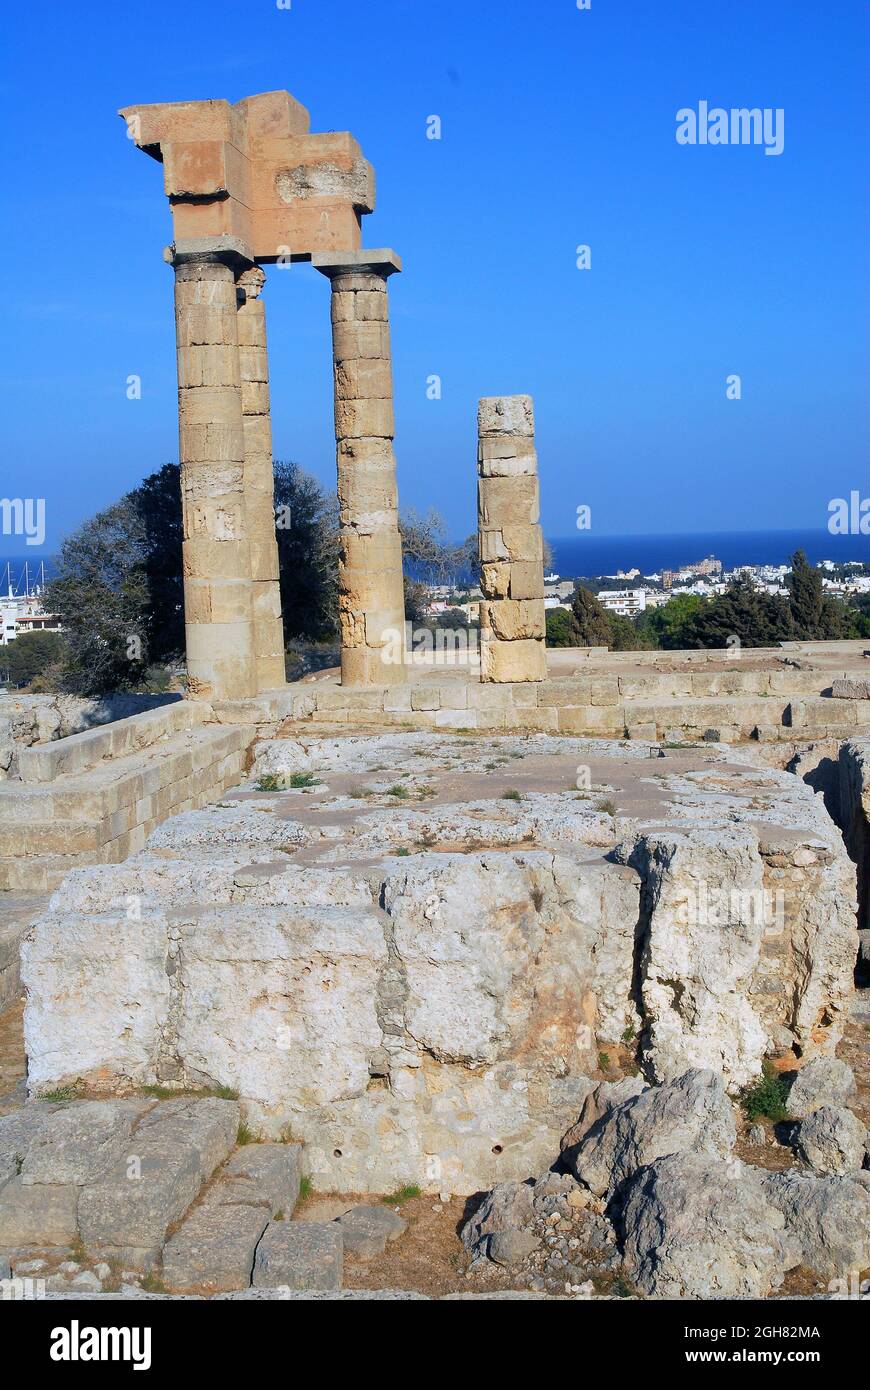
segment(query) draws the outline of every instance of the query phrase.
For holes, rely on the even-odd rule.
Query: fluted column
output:
[[[402,266],[393,251],[364,251],[314,254],[312,264],[331,279],[337,463],[340,521],[339,593],[342,684],[379,685],[404,681],[404,602],[395,463],[391,356],[386,280]]]
[[[188,692],[193,698],[228,699],[249,697],[257,691],[252,602],[251,559],[245,497],[245,454],[237,327],[236,272],[245,259],[231,245],[233,238],[219,238],[212,242],[177,242],[168,255],[174,267],[179,401],[179,439],[183,517],[183,563]]]
[[[257,685],[259,692],[285,685],[285,664],[274,503],[274,484],[265,308],[261,295],[266,276],[259,266],[251,266],[238,276],[238,338],[244,437],[244,476],[245,504],[250,548],[254,645]]]

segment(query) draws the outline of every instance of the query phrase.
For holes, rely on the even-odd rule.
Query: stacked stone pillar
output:
[[[404,681],[404,601],[395,462],[391,355],[386,280],[402,266],[392,250],[315,253],[312,264],[331,279],[331,297],[340,536],[339,581],[342,685],[384,685]]]
[[[282,687],[286,680],[274,500],[274,484],[268,362],[264,303],[261,296],[266,276],[258,266],[251,266],[238,276],[238,339],[244,439],[244,496],[250,551],[251,596],[257,689],[263,691]]]
[[[179,403],[179,440],[183,518],[183,561],[188,695],[200,699],[245,698],[257,693],[249,524],[245,500],[245,451],[238,343],[236,272],[244,261],[227,237],[211,244],[177,243],[170,256],[174,267]]]
[[[481,639],[481,680],[489,682],[525,682],[546,680],[546,667],[543,552],[532,398],[526,395],[481,398],[478,411],[478,523],[482,600],[480,607]]]

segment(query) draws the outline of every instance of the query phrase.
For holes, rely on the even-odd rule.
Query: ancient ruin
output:
[[[122,112],[134,143],[161,162],[173,219],[188,687],[185,698],[96,702],[36,695],[10,699],[0,719],[0,1058],[0,1278],[44,1278],[49,1296],[421,1296],[451,1295],[512,1290],[539,1296],[700,1298],[826,1296],[835,1280],[870,1267],[867,1030],[870,1025],[870,655],[859,642],[794,642],[767,649],[612,652],[599,648],[547,650],[534,405],[528,395],[482,397],[478,411],[478,509],[481,592],[481,666],[407,663],[396,475],[387,279],[402,268],[393,250],[361,248],[360,218],[374,206],[373,171],[348,133],[311,134],[307,111],[284,91],[245,99],[129,107]],[[341,670],[286,684],[275,530],[263,264],[306,260],[330,280],[340,527]],[[782,1114],[751,1111],[759,1081],[777,1094]]]
[[[311,261],[331,280],[337,453],[341,519],[340,592],[343,683],[386,684],[402,680],[401,640],[404,629],[402,566],[393,448],[392,380],[386,278],[402,268],[393,251],[360,251],[360,221],[374,206],[374,174],[349,133],[311,134],[307,111],[285,91],[252,96],[234,105],[221,101],[132,106],[120,112],[136,145],[162,163],[175,236],[165,255],[175,271],[179,398],[179,430],[184,522],[184,574],[188,693],[195,699],[240,699],[284,685],[283,649],[271,464],[271,433],[262,264]]]
[[[546,679],[543,549],[532,400],[527,396],[486,398],[480,401],[478,412],[478,513],[481,586],[484,597],[481,607],[481,678],[487,682],[537,681]]]

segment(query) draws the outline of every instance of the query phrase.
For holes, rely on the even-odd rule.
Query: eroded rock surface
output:
[[[830,1053],[842,1030],[855,960],[854,870],[818,796],[786,772],[728,763],[720,749],[643,758],[633,746],[547,736],[485,739],[395,733],[386,736],[277,738],[259,746],[250,784],[214,807],[167,820],[143,852],[120,865],[79,869],[69,875],[23,943],[29,1078],[33,1092],[80,1080],[101,1093],[145,1085],[231,1087],[258,1131],[276,1136],[288,1127],[307,1147],[312,1182],[321,1189],[386,1192],[411,1183],[433,1192],[469,1193],[542,1170],[577,1119],[610,1059],[640,1063],[647,1081],[675,1079],[691,1069],[711,1068],[732,1093],[758,1075],[765,1053]],[[261,776],[311,774],[287,792],[257,791]]]

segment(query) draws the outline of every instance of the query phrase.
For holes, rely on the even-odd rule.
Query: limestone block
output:
[[[162,1261],[163,1279],[173,1292],[195,1288],[212,1293],[248,1288],[256,1249],[269,1221],[269,1212],[264,1206],[246,1204],[226,1205],[207,1203],[195,1208],[164,1247]]]
[[[481,398],[478,408],[478,431],[480,436],[496,434],[534,437],[534,416],[532,398],[526,395],[513,396]]]
[[[482,600],[480,607],[481,629],[490,629],[496,638],[505,641],[524,639],[543,639],[545,632],[544,607],[542,599],[515,600],[511,599]]]
[[[268,358],[265,341],[253,343],[239,346],[238,355],[241,379],[247,383],[261,383],[268,384],[269,378]]]
[[[493,599],[507,598],[510,594],[513,568],[509,563],[499,561],[483,563],[481,570],[481,586],[484,593]],[[537,593],[528,596],[536,597]]]
[[[526,561],[543,564],[543,545],[540,525],[519,525],[507,523],[501,527],[501,533],[508,557],[513,561]]]
[[[546,679],[546,651],[541,641],[534,639],[525,639],[510,641],[491,640],[481,643],[481,679],[499,682],[511,682],[536,681]]]
[[[28,1081],[32,1090],[89,1074],[108,1081],[116,1072],[143,1081],[149,1076],[170,1008],[170,979],[166,971],[168,952],[167,926],[162,915],[143,916],[132,933],[127,917],[100,916],[98,935],[94,931],[94,919],[80,918],[72,922],[49,914],[41,919],[22,944],[21,977],[30,994],[24,1019],[28,1035]],[[81,1030],[75,1021],[83,998],[88,998],[88,1030]]]
[[[359,322],[375,321],[386,322],[388,318],[388,296],[384,289],[362,289],[355,292],[353,296],[353,317]]]
[[[543,584],[543,572],[542,565],[536,561],[513,561],[510,567],[509,597],[514,600],[541,599]]]
[[[254,1264],[252,1284],[255,1288],[286,1287],[293,1290],[340,1290],[343,1273],[343,1235],[339,1223],[297,1222],[271,1222],[258,1245]]]
[[[396,1241],[407,1228],[407,1222],[395,1212],[384,1206],[377,1207],[361,1205],[353,1208],[337,1219],[342,1231],[344,1250],[368,1258],[383,1253],[388,1242]]]
[[[374,913],[336,908],[248,909],[240,905],[231,922],[216,909],[181,927],[187,986],[178,1027],[177,1051],[189,1068],[218,1078],[247,1097],[270,1104],[281,1094],[294,1109],[315,1087],[326,1101],[366,1087],[368,1049],[378,1046],[377,981],[386,953],[383,931]]]
[[[192,346],[179,346],[177,353],[178,385],[180,389],[199,388],[239,388],[240,382],[238,354],[233,348],[222,345],[207,344]]]
[[[511,556],[501,529],[480,529],[479,534],[479,554],[482,563],[510,560]]]
[[[394,433],[394,420],[392,398],[376,399],[335,400],[335,423],[336,439],[342,439],[353,437],[378,437],[391,438]]]
[[[855,679],[842,678],[833,680],[831,688],[831,696],[836,699],[849,699],[870,700],[870,680],[866,679],[857,680]]]
[[[148,1107],[148,1102],[78,1102],[56,1111],[29,1147],[21,1167],[22,1185],[49,1184],[82,1186],[102,1176],[106,1169],[128,1152],[133,1125]]]
[[[213,1199],[226,1203],[241,1199],[233,1195],[241,1184],[244,1188],[244,1200],[267,1205],[271,1217],[280,1211],[289,1219],[298,1200],[302,1171],[302,1150],[300,1145],[288,1143],[258,1143],[245,1146],[232,1155],[222,1171],[220,1182],[220,1193]]]
[[[243,413],[248,416],[267,416],[270,411],[270,398],[268,382],[241,380],[241,405]]]
[[[335,364],[335,391],[338,399],[350,401],[357,399],[390,399],[392,395],[392,378],[390,361],[369,358],[356,360],[346,359]]]
[[[399,684],[408,677],[405,668],[402,664],[384,664],[380,651],[365,647],[361,640],[359,645],[351,646],[345,643],[343,638],[341,658],[341,678],[342,686],[385,686],[389,684]]]
[[[165,1101],[144,1118],[136,1131],[131,1154],[109,1169],[100,1180],[83,1188],[79,1199],[78,1224],[85,1246],[111,1250],[153,1252],[162,1246],[168,1227],[183,1216],[201,1188],[227,1156],[235,1142],[240,1110],[235,1102],[215,1099],[189,1100]],[[138,1159],[137,1177],[131,1177],[130,1158]]]
[[[478,511],[480,522],[483,526],[520,526],[537,524],[540,515],[538,482],[536,476],[527,474],[522,476],[480,478],[478,484]]]
[[[374,320],[365,322],[335,323],[333,330],[333,345],[334,357],[337,362],[366,358],[390,360],[390,335],[388,323]]]
[[[31,1245],[50,1246],[67,1246],[73,1244],[77,1235],[76,1215],[80,1189],[74,1185],[25,1185],[20,1177],[14,1177],[0,1189],[0,1248]]]
[[[179,447],[181,459],[186,462],[191,473],[197,472],[200,465],[232,462],[242,465],[245,453],[245,435],[240,421],[228,421],[223,423],[203,422],[191,422],[183,412],[179,419]]]
[[[360,512],[395,512],[397,505],[397,493],[394,467],[371,466],[360,464],[339,472],[338,493],[340,507],[351,517]]]
[[[207,344],[216,345],[230,345],[233,341],[233,320],[236,312],[233,308],[216,305],[193,304],[185,307],[184,313],[178,317],[177,326],[178,349]]]

